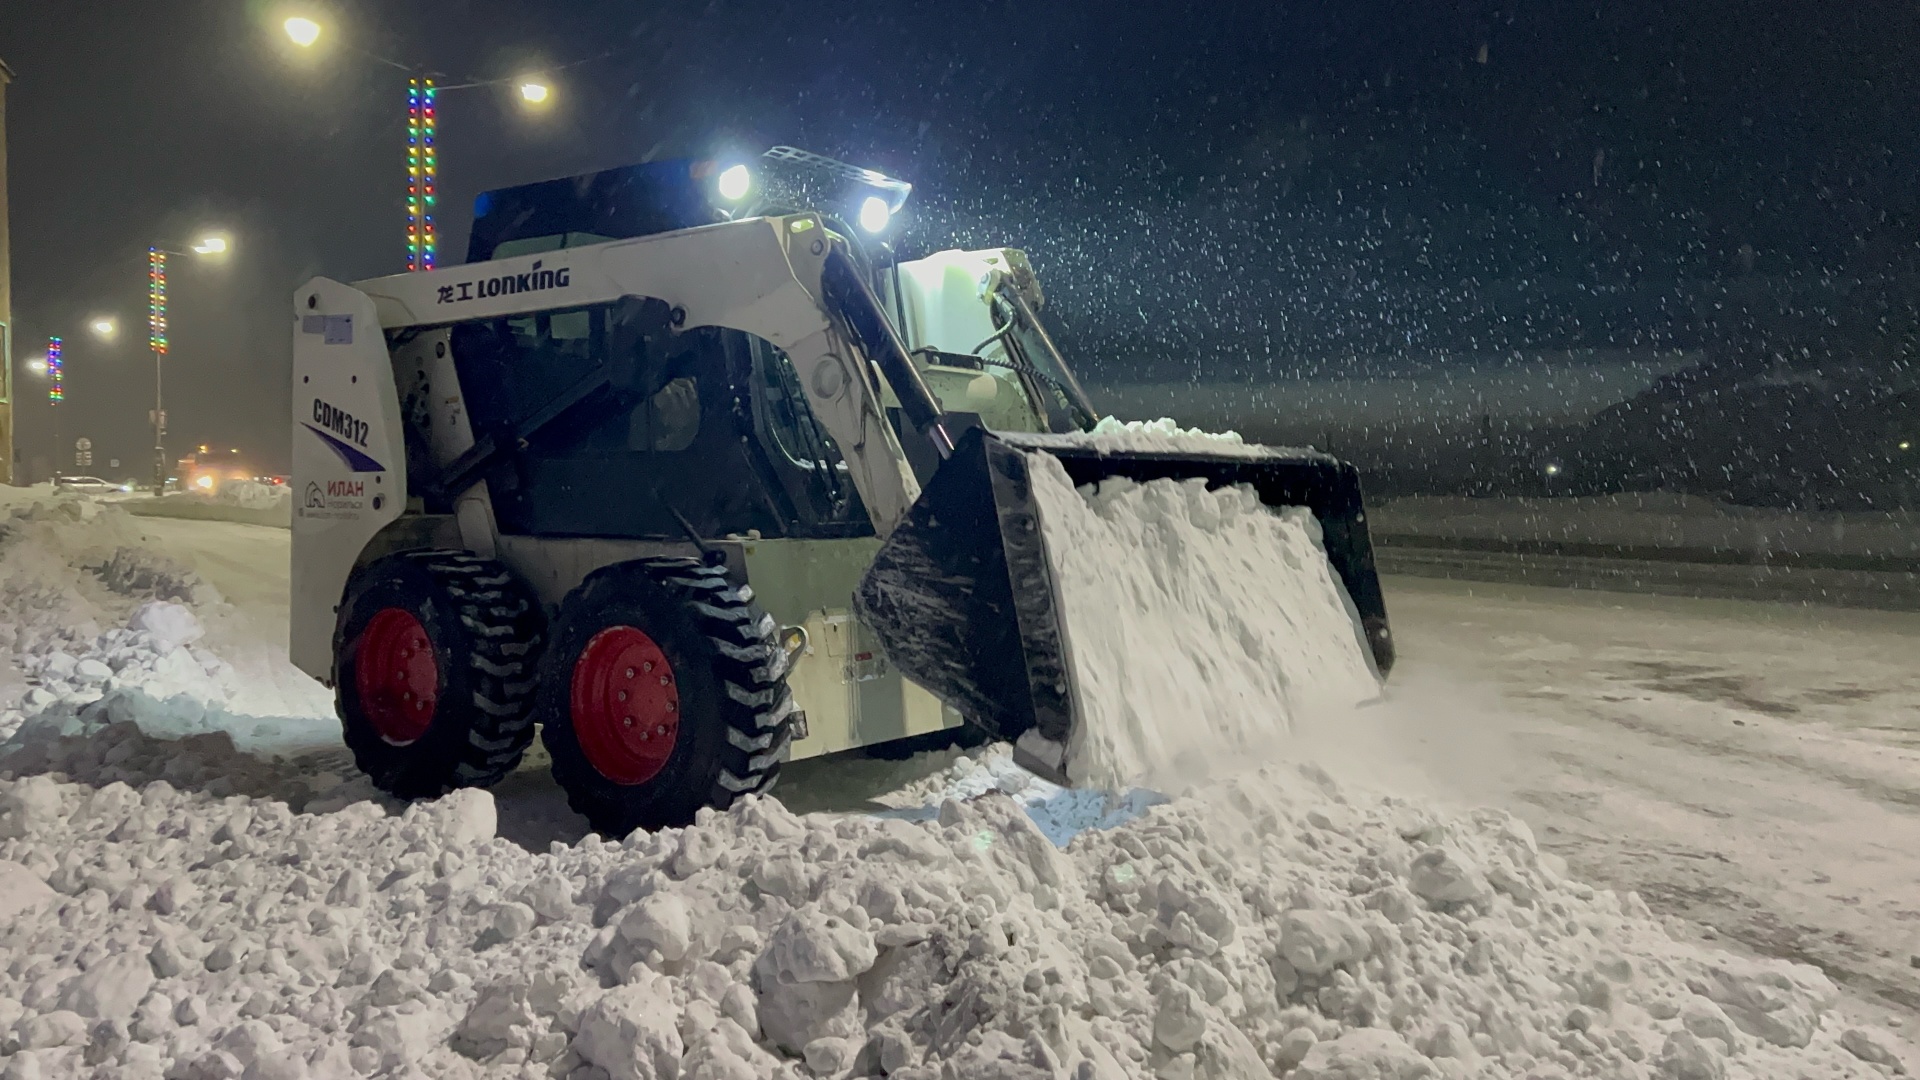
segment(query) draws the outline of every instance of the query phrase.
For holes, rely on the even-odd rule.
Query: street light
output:
[[[164,443],[163,361],[168,351],[167,324],[167,256],[192,253],[203,258],[227,253],[229,244],[224,234],[210,233],[183,252],[155,246],[149,248],[149,346],[154,355],[155,371],[155,406],[152,419],[155,443],[155,495],[163,495],[168,471]]]
[[[114,318],[106,316],[100,316],[90,321],[90,329],[96,337],[105,340],[110,340],[117,335],[117,324]]]
[[[408,251],[407,266],[408,271],[430,271],[437,267],[438,234],[434,224],[438,194],[437,119],[437,95],[443,91],[512,85],[526,106],[547,106],[555,92],[547,78],[536,74],[477,80],[442,86],[436,80],[441,76],[427,68],[376,53],[334,34],[340,47],[408,74],[406,231]],[[322,25],[309,18],[294,15],[281,23],[288,39],[301,48],[311,47],[323,33]],[[562,70],[586,61],[577,61],[548,70]]]
[[[44,357],[35,357],[28,360],[26,364],[28,371],[36,375],[43,375],[48,371],[48,366]]]
[[[305,48],[313,45],[318,39],[321,33],[321,26],[312,20],[299,16],[287,18],[283,24],[285,32],[295,45]]]

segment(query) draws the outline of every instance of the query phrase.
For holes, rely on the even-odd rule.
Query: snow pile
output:
[[[1291,719],[1307,709],[1348,708],[1378,695],[1379,687],[1352,605],[1327,562],[1317,521],[1304,508],[1269,509],[1244,485],[1208,490],[1204,480],[1108,481],[1076,491],[1057,459],[1046,453],[1028,454],[1035,500],[1042,516],[1082,718],[1067,752],[1068,774],[1079,783],[1116,790],[1172,772],[1191,776],[1209,760],[1267,758],[1288,736]]]
[[[238,689],[232,666],[214,654],[191,646],[205,633],[198,619],[188,607],[166,601],[152,601],[135,610],[124,627],[108,630],[89,642],[67,644],[45,639],[19,653],[17,660],[23,671],[39,683],[22,697],[18,711],[27,714],[61,703],[84,704],[121,690],[136,689],[159,701],[180,695],[202,701],[227,699]],[[0,728],[0,739],[10,733]]]
[[[1176,421],[1165,417],[1152,421],[1121,421],[1111,415],[1099,420],[1090,433],[1097,438],[1121,440],[1128,438],[1160,438],[1182,440],[1203,440],[1208,442],[1239,445],[1245,442],[1236,431],[1212,432],[1196,428],[1182,428]]]
[[[291,489],[285,485],[277,485],[248,480],[233,480],[222,484],[212,496],[214,502],[248,509],[269,510],[291,504]]]
[[[0,677],[0,740],[13,733],[25,716],[59,702],[84,703],[118,688],[139,686],[162,696],[185,693],[223,697],[231,692],[231,672],[222,660],[191,646],[202,632],[195,614],[177,601],[219,602],[218,594],[191,572],[148,550],[126,514],[81,497],[66,496],[15,506],[0,528],[0,649],[12,655],[11,671]]]
[[[234,1077],[468,1076],[715,1080],[746,1077],[1117,1078],[1729,1077],[1875,1076],[1907,1050],[1885,1031],[1841,1026],[1828,1014],[1835,990],[1814,968],[1744,961],[1671,941],[1638,901],[1569,882],[1519,821],[1492,810],[1453,820],[1399,801],[1358,797],[1314,770],[1272,770],[1174,801],[1058,850],[1010,798],[944,802],[931,822],[793,814],[757,796],[687,829],[530,853],[496,837],[492,797],[471,790],[391,816],[369,802],[328,814],[295,814],[281,803],[184,791],[164,782],[87,788],[36,775],[0,783],[0,1046],[5,1076]]]
[[[1248,443],[1235,431],[1217,433],[1181,427],[1169,417],[1153,421],[1120,421],[1110,416],[1100,419],[1090,432],[1066,434],[997,433],[1004,440],[1017,446],[1041,448],[1078,446],[1091,447],[1102,452],[1162,452],[1200,454],[1216,457],[1261,458],[1278,455],[1295,456],[1314,452],[1291,448],[1274,448]]]
[[[152,547],[127,513],[80,496],[31,499],[15,506],[0,527],[0,654],[12,662],[0,667],[0,745],[29,739],[82,735],[121,719],[135,719],[154,735],[177,736],[220,731],[240,732],[244,741],[257,727],[287,727],[278,721],[248,722],[229,713],[228,708],[258,708],[276,714],[325,712],[325,691],[290,669],[284,658],[253,657],[244,675],[210,645],[199,611],[233,621],[228,635],[257,639],[258,630],[231,611],[211,585]],[[323,727],[335,732],[338,725],[327,716]]]

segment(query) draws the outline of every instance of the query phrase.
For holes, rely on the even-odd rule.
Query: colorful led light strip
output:
[[[62,351],[62,339],[58,337],[50,337],[47,349],[46,360],[47,370],[51,380],[49,392],[49,401],[56,404],[64,399]]]
[[[150,348],[157,354],[163,355],[167,353],[166,282],[166,252],[149,247],[149,310]]]
[[[434,221],[434,212],[437,196],[437,152],[435,146],[436,116],[436,89],[431,79],[411,79],[409,83],[407,233],[409,271],[425,271],[435,269],[437,238]]]

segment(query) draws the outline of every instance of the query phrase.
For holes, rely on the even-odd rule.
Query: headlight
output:
[[[884,231],[890,222],[891,211],[886,201],[878,196],[869,196],[861,203],[858,215],[858,224],[865,231],[871,234],[876,234]]]
[[[721,198],[730,202],[737,202],[747,195],[752,185],[752,174],[745,164],[736,164],[725,169],[718,176],[716,182],[716,191]]]

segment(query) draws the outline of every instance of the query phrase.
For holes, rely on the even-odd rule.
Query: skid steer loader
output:
[[[347,746],[381,789],[409,798],[498,781],[518,765],[538,726],[570,803],[603,833],[676,825],[772,783],[782,761],[921,738],[968,722],[1016,745],[1028,765],[1066,782],[1063,748],[1079,719],[1054,590],[1025,470],[1028,452],[1054,453],[1075,481],[1204,476],[1210,484],[1252,484],[1268,504],[1311,507],[1383,674],[1393,656],[1353,468],[1319,454],[1103,453],[1075,438],[1097,415],[1038,317],[1044,299],[1025,256],[1016,250],[950,251],[903,262],[881,240],[910,185],[786,147],[749,163],[659,162],[494,191],[477,200],[467,264],[347,284],[316,277],[294,294],[292,660],[334,688]]]

